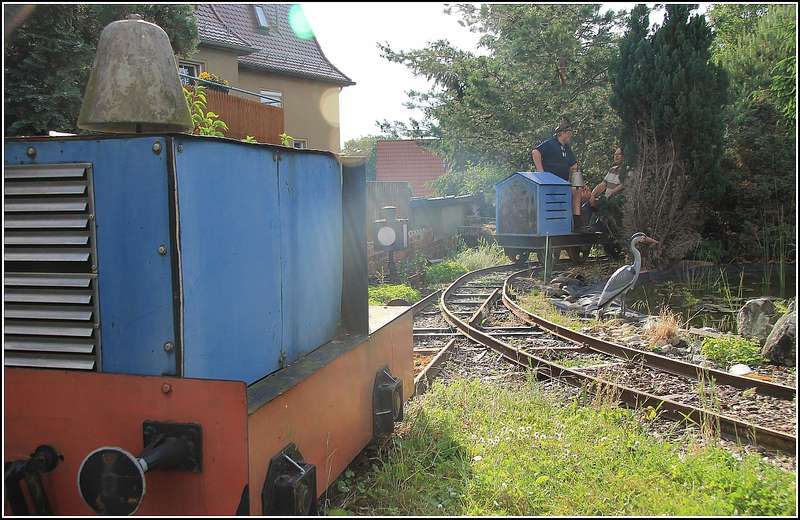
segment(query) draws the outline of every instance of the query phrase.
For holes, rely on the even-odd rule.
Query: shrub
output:
[[[194,128],[193,133],[197,135],[223,137],[228,128],[225,122],[221,120],[217,114],[211,111],[206,111],[207,102],[206,89],[200,85],[196,85],[190,89],[183,87],[184,96],[189,107]]]
[[[402,299],[407,301],[413,303],[421,299],[419,291],[405,284],[385,284],[381,285],[368,287],[369,305],[383,305],[394,299]]]
[[[704,339],[701,346],[701,354],[710,360],[722,366],[728,366],[739,363],[745,364],[751,366],[760,365],[763,361],[760,345],[758,341],[744,338],[740,336],[728,335],[720,337],[709,337]]]
[[[432,284],[443,283],[448,283],[453,281],[469,271],[458,262],[451,260],[430,266],[425,271],[425,281]]]

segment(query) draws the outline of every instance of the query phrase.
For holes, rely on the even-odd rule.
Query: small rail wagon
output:
[[[573,232],[572,193],[569,183],[549,172],[517,172],[496,184],[496,240],[504,249],[508,257],[516,263],[523,263],[528,261],[530,253],[535,252],[540,261],[543,261],[547,252],[551,261],[558,258],[562,249],[566,250],[573,261],[581,261],[588,257],[591,246],[604,241],[605,237],[603,233],[595,232]]]

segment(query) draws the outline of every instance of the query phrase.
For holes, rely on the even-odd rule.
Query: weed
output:
[[[706,372],[701,370],[698,374],[698,385],[697,390],[701,408],[700,429],[702,437],[708,445],[716,445],[719,440],[719,435],[720,429],[719,418],[720,406],[714,379],[706,379]]]
[[[756,366],[760,364],[764,361],[758,341],[749,339],[734,335],[727,335],[719,337],[708,337],[703,340],[700,351],[703,356],[716,363],[722,366],[727,366],[739,363],[746,364],[750,366]]]
[[[676,337],[681,326],[678,316],[672,313],[667,307],[663,307],[658,316],[651,319],[644,326],[642,332],[643,336],[653,344],[660,345],[670,342]]]
[[[370,286],[368,290],[369,300],[369,305],[383,305],[394,299],[402,299],[412,303],[420,300],[421,298],[419,291],[405,284],[386,284],[384,285]]]
[[[776,318],[782,317],[784,315],[788,312],[789,302],[784,299],[777,299],[772,301],[776,310]]]
[[[522,308],[551,322],[575,330],[579,330],[583,328],[589,328],[594,329],[602,327],[603,323],[593,318],[589,319],[581,318],[574,314],[568,314],[560,312],[548,299],[545,295],[537,291],[533,291],[520,298],[519,304]]]
[[[425,278],[426,282],[431,284],[450,283],[468,271],[464,266],[457,262],[452,260],[450,260],[438,264],[429,266],[425,271]]]

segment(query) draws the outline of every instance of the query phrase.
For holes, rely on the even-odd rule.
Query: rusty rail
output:
[[[452,338],[421,371],[414,379],[414,396],[424,393],[430,386],[433,380],[439,373],[444,362],[449,358],[452,348],[456,341],[456,338]]]
[[[704,409],[679,403],[671,400],[581,373],[515,348],[462,320],[453,312],[448,309],[446,301],[452,293],[469,279],[484,274],[510,269],[514,265],[505,265],[471,272],[464,275],[455,281],[441,293],[440,306],[446,320],[471,339],[496,351],[509,361],[525,368],[534,369],[537,377],[544,378],[558,378],[574,386],[589,386],[595,388],[607,388],[616,393],[624,403],[635,408],[649,406],[661,412],[670,419],[691,421],[697,424],[702,424],[707,421],[717,426],[721,435],[738,440],[794,454],[796,447],[796,438],[789,434],[756,425]],[[582,342],[559,336],[573,343],[579,343],[584,346]]]
[[[415,316],[425,308],[431,305],[439,297],[441,293],[441,289],[439,289],[426,296],[411,306],[411,311],[413,316]]]
[[[540,327],[553,335],[568,341],[581,344],[592,350],[629,361],[641,361],[647,366],[676,375],[707,381],[713,379],[718,384],[728,385],[744,390],[753,389],[760,394],[791,401],[796,395],[796,390],[788,386],[730,374],[720,370],[700,366],[653,353],[610,342],[561,326],[529,312],[517,305],[511,296],[508,289],[514,279],[533,272],[535,269],[526,269],[512,274],[505,281],[502,295],[503,303],[513,314],[526,323]]]

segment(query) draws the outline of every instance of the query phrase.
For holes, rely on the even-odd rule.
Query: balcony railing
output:
[[[215,113],[227,124],[228,130],[224,135],[237,139],[243,139],[247,136],[253,136],[259,143],[280,144],[280,136],[284,131],[284,114],[282,108],[268,103],[280,103],[279,99],[274,98],[235,87],[214,82],[179,73],[183,77],[194,80],[209,87],[206,91],[207,104],[206,109]],[[240,95],[233,95],[217,90],[223,88],[241,94],[256,97],[259,101],[252,100]]]

